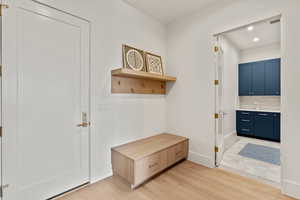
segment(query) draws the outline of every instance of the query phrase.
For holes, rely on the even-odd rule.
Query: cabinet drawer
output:
[[[252,112],[242,111],[237,111],[237,119],[239,120],[243,120],[243,122],[250,122],[248,121],[249,119],[252,123],[253,119],[253,114]]]
[[[167,150],[167,154],[168,158],[167,165],[170,166],[179,161],[187,157],[188,147],[188,142],[186,141],[181,143],[180,143],[172,147]]]
[[[239,127],[247,127],[251,128],[253,125],[254,120],[252,119],[254,118],[251,117],[247,118],[239,118],[238,121],[239,122],[237,122]]]
[[[249,135],[253,135],[253,127],[252,123],[240,123],[238,126],[238,133],[240,134]]]
[[[240,134],[251,135],[253,135],[252,129],[248,128],[241,128],[239,131]]]
[[[139,184],[155,174],[156,174],[166,167],[167,153],[166,149],[165,151],[159,152],[152,155],[136,162],[135,165],[135,184]]]
[[[239,111],[238,113],[240,117],[251,116],[252,113],[247,111]]]

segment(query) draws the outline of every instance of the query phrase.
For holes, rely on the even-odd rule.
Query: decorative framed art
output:
[[[145,61],[147,69],[148,72],[151,73],[155,74],[164,75],[164,73],[162,61],[162,57],[148,52],[146,52],[145,55]]]
[[[145,57],[144,51],[127,45],[123,45],[123,67],[127,69],[130,69],[136,71],[142,71],[146,72]]]

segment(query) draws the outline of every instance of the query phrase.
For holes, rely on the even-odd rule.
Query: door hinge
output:
[[[215,119],[219,119],[219,114],[215,113],[214,116]]]
[[[10,7],[6,4],[0,4],[0,16],[3,16],[3,9],[5,9],[6,7],[6,9]]]
[[[0,188],[0,197],[3,198],[3,195],[4,189],[8,188],[9,186],[7,183],[6,185],[2,185]]]
[[[0,65],[0,77],[2,77],[2,73],[3,69],[2,70],[2,65]]]
[[[214,80],[214,85],[219,85],[220,81],[218,80]]]
[[[3,135],[3,127],[0,127],[0,137],[4,136]]]
[[[214,151],[215,149],[215,153],[218,153],[219,151],[219,149],[216,145]]]

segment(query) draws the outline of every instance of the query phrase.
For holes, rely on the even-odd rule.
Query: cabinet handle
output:
[[[260,116],[268,116],[268,114],[257,114]]]
[[[158,163],[153,163],[155,164],[149,165],[149,168],[152,168],[158,165]]]
[[[247,132],[251,130],[247,129],[242,129],[242,131],[247,131]]]
[[[240,120],[243,122],[250,122],[250,120]]]
[[[249,115],[249,113],[245,112],[240,113],[244,115]]]

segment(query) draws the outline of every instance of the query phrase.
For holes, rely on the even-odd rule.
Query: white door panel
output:
[[[2,76],[0,76],[0,125],[2,128]],[[0,136],[0,184],[3,185],[2,180],[2,139]],[[0,25],[0,62],[2,66],[2,18],[1,16]],[[0,200],[2,200],[2,197],[0,197]]]
[[[224,78],[223,72],[224,68],[224,58],[223,51],[220,44],[220,40],[221,40],[220,36],[219,36],[215,38],[215,44],[218,48],[218,51],[215,52],[215,73],[216,80],[219,80],[219,84],[215,87],[215,113],[219,114],[219,118],[215,120],[215,144],[217,148],[218,146],[218,152],[216,152],[215,161],[216,166],[219,166],[223,158],[224,150],[224,120],[225,114],[223,110],[224,106],[223,105],[224,92],[223,88]]]
[[[48,198],[85,183],[89,181],[89,128],[78,128],[77,124],[81,123],[81,113],[85,112],[89,115],[89,24],[82,20],[29,0],[12,1],[4,19],[4,87],[5,92],[4,103],[4,115],[5,139],[4,182],[11,186],[4,193],[4,200],[39,200]]]

